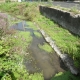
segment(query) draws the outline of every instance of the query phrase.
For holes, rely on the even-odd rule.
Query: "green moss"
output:
[[[61,72],[57,73],[51,80],[79,80],[80,78],[80,77],[72,75],[68,70],[67,72],[63,72],[65,73]]]
[[[44,43],[44,45],[39,44],[38,46],[40,46],[38,47],[50,53],[53,51],[51,47],[48,43]]]

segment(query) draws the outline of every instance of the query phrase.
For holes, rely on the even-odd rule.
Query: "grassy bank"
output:
[[[23,62],[25,58],[25,56],[27,57],[29,53],[28,53],[27,49],[32,40],[32,37],[30,36],[30,32],[20,31],[15,30],[10,28],[10,26],[20,21],[22,21],[12,17],[11,19],[9,15],[7,20],[10,21],[10,22],[9,26],[2,28],[0,26],[0,80],[44,80],[42,73],[37,72],[33,74],[29,74],[29,73],[26,69],[26,68],[23,64]],[[5,19],[3,17],[3,19],[5,23]],[[31,26],[30,24],[27,25]]]
[[[76,66],[79,67],[80,67],[80,37],[72,35],[70,32],[62,28],[60,28],[62,27],[58,25],[52,21],[46,18],[39,13],[38,7],[39,3],[3,3],[5,4],[0,4],[0,9],[2,12],[6,12],[20,19],[31,21],[36,22],[40,28],[44,30],[55,42],[56,44],[60,49],[63,53],[67,53],[68,54],[72,57],[74,61]],[[26,43],[27,44],[26,47],[28,44],[30,40],[31,42],[31,36],[30,38],[29,33],[26,33],[26,36],[25,33],[26,32],[19,32],[18,34],[23,36],[23,38],[26,38],[26,39],[23,39],[22,40],[22,42],[20,42],[21,36],[20,38],[17,38],[18,39],[20,40],[18,41],[19,40],[15,40],[12,37],[10,38],[13,44],[13,41],[15,45],[17,44],[18,46],[23,45],[24,45],[24,49],[25,49],[25,42],[24,44],[23,41],[24,40],[28,39],[26,40],[28,40]],[[26,75],[23,75],[27,78],[22,78],[22,80],[43,80],[43,79],[41,72],[39,75],[39,73],[31,74],[31,76],[28,72]],[[64,80],[64,75],[66,74],[67,76],[66,76],[65,75],[65,79],[67,79],[66,77],[69,77],[67,74],[71,74],[70,73],[58,73],[61,75],[57,75],[57,73],[53,79],[52,77],[52,80],[60,80],[60,78],[56,79],[54,78],[56,77],[57,77],[61,76],[61,80],[62,80],[62,76],[63,78],[63,80]],[[24,67],[20,67],[19,69],[21,69],[21,71],[17,73],[16,74],[15,77],[17,74],[17,77],[21,77],[20,76],[18,73],[21,73],[22,76],[25,72],[26,73],[24,69]],[[15,63],[12,64],[16,66],[13,68],[15,70],[14,72],[17,70],[15,69],[14,68],[17,67],[17,69],[21,63],[22,66],[22,63],[17,62],[20,64],[18,66],[15,65],[18,64],[13,61],[15,60],[11,61]],[[43,46],[39,45],[40,47],[41,48],[45,50],[47,47],[48,49],[48,46],[44,45],[44,49]],[[79,80],[78,78],[75,79],[74,76],[69,78],[72,78],[69,80],[76,80],[76,79]],[[32,24],[29,22],[28,22],[31,26],[32,28],[37,29],[35,28],[34,28],[33,24]],[[35,32],[36,36],[40,37],[40,35],[36,33]],[[15,36],[15,39],[16,39],[16,35],[15,33],[13,36],[14,38]],[[21,60],[17,60],[21,62],[22,60],[22,58],[19,59]],[[2,48],[4,46],[0,47],[1,50]],[[2,73],[0,73],[2,76],[3,70]],[[12,46],[11,46],[11,47],[15,48]],[[12,49],[10,48],[9,48],[10,50]],[[5,61],[2,59],[1,59],[1,60]],[[2,39],[1,41],[3,42]],[[2,42],[1,44],[3,45]],[[21,48],[20,49],[23,51]],[[16,48],[18,49],[20,48]],[[16,50],[18,51],[20,50]],[[7,62],[6,64],[8,64]],[[50,50],[51,52],[51,49]]]

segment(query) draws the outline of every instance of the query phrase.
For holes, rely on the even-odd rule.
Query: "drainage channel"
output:
[[[29,46],[28,50],[30,54],[29,55],[29,56],[25,56],[24,63],[26,67],[26,69],[30,72],[28,73],[42,72],[45,80],[50,80],[52,77],[53,76],[57,73],[59,72],[63,72],[66,71],[66,68],[61,60],[54,51],[51,53],[49,53],[43,50],[38,47],[39,43],[40,45],[44,45],[44,43],[47,43],[43,37],[44,36],[38,37],[33,33],[38,32],[40,34],[42,34],[38,31],[40,30],[33,30],[28,24],[27,25],[25,21],[18,23],[12,26],[12,28],[22,31],[26,31],[30,32],[31,35],[33,39],[30,45]],[[29,58],[30,56],[30,59],[27,60],[27,57]]]

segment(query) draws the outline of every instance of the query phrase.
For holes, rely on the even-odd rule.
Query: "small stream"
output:
[[[30,32],[31,35],[33,39],[30,45],[29,46],[28,50],[30,54],[27,56],[25,56],[24,63],[26,67],[26,69],[30,72],[28,73],[42,72],[45,80],[50,80],[52,76],[53,76],[57,73],[59,72],[63,72],[66,71],[66,68],[61,60],[54,51],[51,53],[49,53],[43,50],[38,47],[39,44],[44,45],[44,43],[46,43],[45,39],[44,39],[42,35],[42,37],[38,37],[33,33],[36,32],[37,32],[41,34],[39,30],[33,30],[28,24],[27,25],[25,21],[18,23],[12,26],[11,28],[13,28],[17,30],[23,31],[27,31]],[[30,59],[26,59],[29,58],[30,57]]]

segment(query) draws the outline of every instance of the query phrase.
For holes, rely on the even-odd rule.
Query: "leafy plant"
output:
[[[45,30],[45,33],[46,31],[48,35],[54,40],[56,44],[63,53],[66,53],[70,55],[68,56],[71,56],[76,64],[77,61],[77,67],[79,67],[80,66],[79,62],[80,64],[80,59],[79,61],[80,57],[79,55],[80,49],[80,47],[77,45],[80,45],[79,40],[80,42],[80,38],[77,36],[75,36],[68,31],[68,30],[61,28],[62,27],[58,25],[52,21],[51,21],[43,16],[40,15],[37,19],[36,17],[36,21],[40,27],[41,28],[44,30]]]
[[[68,54],[72,57],[75,62],[76,67],[77,66],[80,66],[80,55],[79,57],[80,53],[79,55],[80,51],[80,37],[72,35],[71,33],[64,29],[63,28],[52,21],[46,18],[39,13],[38,7],[39,3],[8,3],[9,4],[3,3],[5,4],[0,4],[0,10],[5,11],[20,18],[21,19],[29,20],[32,21],[36,22],[40,27],[41,29],[45,30],[45,33],[46,31],[48,35],[54,40],[56,44],[63,53],[67,53]],[[19,37],[20,35],[18,37],[18,35],[11,39],[13,43],[14,42],[15,42],[15,46],[18,46],[14,48],[9,51],[12,55],[13,51],[15,53],[19,53],[19,55],[21,51],[22,53],[21,45],[24,44],[22,45],[26,44],[24,42],[28,41],[29,39],[31,40],[30,36],[24,34],[27,34],[22,32],[20,33],[22,36],[23,37]],[[23,68],[21,69],[20,66],[16,65],[18,66],[16,66],[15,62],[13,61],[10,63],[14,62],[12,63],[15,64],[16,68],[14,66],[13,68],[14,70],[12,71],[16,78],[18,79],[25,80],[30,80],[28,79],[32,80],[31,79],[33,80],[33,75],[34,76],[36,76],[36,79],[39,80],[39,78],[38,79],[37,74],[33,74],[29,75],[29,73],[26,73],[26,72]],[[59,78],[58,79],[65,80],[64,79],[65,76],[65,79],[70,79],[69,78],[73,79],[72,77],[67,76],[67,78],[66,77],[64,73],[60,73],[60,75],[56,74],[56,77],[57,77],[64,74],[64,77],[62,76],[63,77]],[[16,61],[17,58],[18,60],[18,56],[16,55],[10,57],[12,58],[12,59]],[[22,4],[22,6],[25,5],[24,9],[21,11],[24,11],[20,13],[20,9],[19,9]],[[20,79],[20,75],[23,75],[24,77],[24,79],[21,77]],[[0,49],[1,49],[5,48],[1,45]],[[42,45],[38,45],[42,48],[43,50],[43,46]],[[40,75],[41,78],[40,79],[43,80],[43,77]],[[58,78],[53,77],[55,78],[52,80],[56,80]],[[21,70],[21,72],[18,73],[18,71],[19,71]],[[28,47],[28,43],[27,45],[24,45]],[[20,50],[21,50],[20,52],[16,52]],[[7,60],[5,59],[5,57],[3,61]],[[17,68],[20,70],[17,70],[15,69]],[[18,62],[19,60],[22,61],[22,59],[20,60],[19,58]],[[26,37],[26,39],[23,38]],[[16,38],[15,40],[13,39]],[[20,41],[22,40],[23,42]],[[24,74],[19,74],[22,73]],[[19,6],[17,5],[19,4]],[[24,51],[23,53],[25,53]],[[0,69],[2,69],[1,67]],[[73,78],[75,79],[75,80],[77,79]],[[7,40],[8,42],[8,39]],[[18,40],[19,39],[21,40]],[[21,66],[22,67],[22,64]],[[35,77],[34,79],[35,80]]]
[[[79,80],[79,77],[73,75],[68,71],[64,72],[60,72],[55,75],[51,80]]]
[[[1,41],[1,37],[5,34],[4,33],[3,29],[0,29],[0,39]]]

